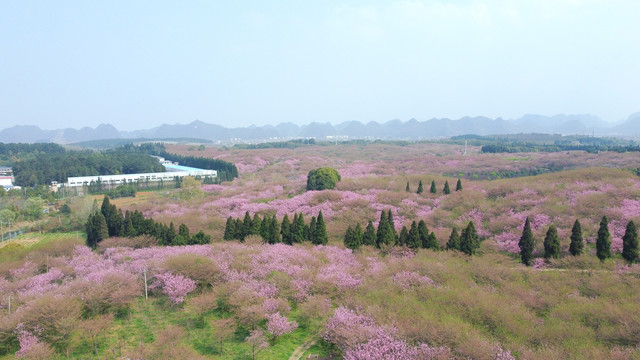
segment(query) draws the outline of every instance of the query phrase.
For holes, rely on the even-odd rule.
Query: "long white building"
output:
[[[153,173],[124,174],[120,175],[105,175],[93,176],[69,177],[65,186],[70,187],[78,187],[88,185],[92,182],[96,182],[99,180],[104,184],[118,185],[125,184],[132,182],[141,182],[172,181],[177,177],[193,176],[208,177],[217,178],[217,170],[207,170],[183,167],[181,167],[176,171]]]

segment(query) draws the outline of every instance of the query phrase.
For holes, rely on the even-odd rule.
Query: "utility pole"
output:
[[[145,299],[148,299],[148,291],[147,284],[146,267],[143,272],[144,276],[145,295]]]

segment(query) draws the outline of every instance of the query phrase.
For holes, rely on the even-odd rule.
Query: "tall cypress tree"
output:
[[[551,225],[548,230],[545,237],[544,242],[544,255],[545,259],[554,258],[560,258],[560,242],[558,236],[557,230],[556,230],[555,226]]]
[[[241,240],[239,241],[244,241],[243,225],[243,221],[239,218],[238,218],[236,219],[235,220],[235,228],[236,232],[234,238]]]
[[[101,212],[105,219],[108,230],[109,237],[120,236],[120,231],[123,224],[123,219],[120,212],[120,216],[115,205],[111,204],[108,196],[105,194],[101,207]]]
[[[408,247],[413,249],[420,248],[422,244],[421,243],[420,235],[418,231],[418,227],[416,222],[415,219],[412,223],[408,232],[408,238],[406,244]]]
[[[436,185],[434,180],[432,180],[430,189],[430,193],[435,194],[437,193]]]
[[[297,243],[300,243],[305,240],[305,225],[304,218],[302,213],[299,213],[297,217],[295,218],[292,230],[293,241]]]
[[[420,180],[418,186],[417,190],[417,194],[419,194],[423,193],[424,189],[423,190],[423,185],[422,180]]]
[[[354,240],[358,247],[359,248],[363,243],[363,231],[361,226],[359,222],[358,222],[354,230]]]
[[[392,232],[394,239],[394,243],[396,243],[397,242],[398,234],[395,228],[395,222],[391,211],[389,208],[388,213],[388,222],[392,231]]]
[[[450,194],[451,192],[449,186],[448,181],[445,181],[445,184],[443,189],[443,193],[446,195]]]
[[[403,246],[407,245],[408,239],[408,231],[407,227],[403,225],[403,226],[399,235],[397,239],[396,246]]]
[[[637,229],[633,221],[629,221],[627,225],[625,233],[623,237],[623,244],[622,257],[631,264],[638,258],[639,252],[638,234]]]
[[[235,238],[236,231],[234,219],[230,216],[227,218],[223,239],[226,240],[231,240]]]
[[[533,257],[534,241],[533,236],[530,225],[530,221],[527,216],[523,230],[522,235],[519,241],[519,245],[521,257],[522,262],[529,267],[532,263]]]
[[[570,255],[577,256],[582,254],[584,247],[584,243],[582,234],[581,225],[578,219],[576,219],[572,228],[570,239],[571,240],[569,249]]]
[[[383,246],[388,246],[395,243],[395,231],[393,231],[389,222],[389,217],[387,213],[383,210],[381,213],[380,221],[378,227],[376,235],[377,235],[377,240],[376,245],[379,249]]]
[[[345,247],[353,250],[357,248],[357,247],[354,240],[354,232],[351,226],[349,226],[346,231],[344,237],[343,242]]]
[[[312,216],[309,227],[308,232],[308,239],[312,244],[316,244],[317,240],[316,239],[317,232],[316,234],[317,221],[316,217]]]
[[[85,229],[87,234],[86,244],[90,247],[95,248],[99,242],[109,237],[106,221],[104,216],[99,210],[90,215],[85,225]]]
[[[429,231],[424,220],[420,220],[417,227],[420,244],[420,247],[425,248],[429,248]]]
[[[451,233],[448,241],[445,247],[449,250],[460,250],[460,236],[457,230],[454,226]]]
[[[463,189],[460,177],[457,181],[456,187],[455,191],[461,191]]]
[[[406,192],[410,192],[410,186],[409,181],[407,181],[405,190]]]
[[[608,227],[608,221],[606,216],[603,216],[602,220],[601,220],[596,242],[596,253],[598,258],[602,261],[612,256],[611,251],[611,244],[610,235]]]
[[[281,241],[280,230],[280,225],[277,219],[275,214],[274,214],[270,221],[269,227],[269,231],[268,242],[270,244],[280,243]]]
[[[324,221],[322,211],[319,211],[319,212],[316,223],[316,233],[315,237],[316,242],[315,244],[323,245],[327,245],[328,241],[328,236],[326,228],[326,225]]]
[[[291,229],[291,224],[290,222],[287,214],[285,214],[282,221],[280,229],[280,233],[282,238],[282,242],[288,245],[292,245],[293,241],[292,242]]]
[[[262,220],[260,230],[260,236],[262,237],[263,241],[268,243],[269,236],[270,232],[269,230],[271,222],[271,218],[267,215],[266,214]]]
[[[253,235],[260,235],[261,231],[261,229],[262,221],[260,217],[256,212],[251,222],[251,227],[250,234]]]
[[[474,255],[479,247],[479,240],[475,226],[473,222],[470,220],[467,226],[462,233],[460,240],[460,251],[461,251],[468,255]]]
[[[362,240],[363,245],[376,246],[377,239],[376,230],[371,220],[370,219],[363,235],[363,242]]]
[[[249,211],[246,211],[242,224],[241,229],[241,238],[243,239],[250,235],[251,235],[252,223],[252,219],[249,213]]]

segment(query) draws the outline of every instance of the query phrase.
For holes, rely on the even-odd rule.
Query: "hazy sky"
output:
[[[187,123],[197,120],[231,127],[292,122],[300,124],[316,121],[336,123],[351,120],[384,122],[395,119],[476,116],[515,118],[531,112],[545,115],[590,113],[614,122],[640,110],[640,0],[530,0],[316,1],[22,1],[0,0],[0,129],[19,124],[34,124],[46,129],[91,126],[109,122],[122,130],[147,128],[166,123]]]

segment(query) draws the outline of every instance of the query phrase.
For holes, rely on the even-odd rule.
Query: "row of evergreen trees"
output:
[[[389,246],[405,246],[413,249],[422,248],[427,249],[440,250],[440,246],[434,232],[430,232],[424,220],[420,220],[419,222],[413,221],[409,229],[404,225],[399,234],[396,232],[393,217],[391,210],[386,211],[382,210],[380,220],[376,229],[371,220],[370,220],[364,232],[359,222],[353,229],[350,225],[345,232],[344,241],[345,247],[355,250],[364,245],[374,246],[378,248]],[[458,250],[470,255],[474,255],[479,247],[479,238],[473,222],[470,221],[460,235],[454,227],[445,248],[451,250]]]
[[[451,193],[450,187],[447,180],[445,183],[443,189],[443,194],[447,195]],[[436,185],[434,180],[432,180],[429,192],[433,194],[437,193]],[[421,195],[424,191],[422,180],[420,180],[418,186],[416,193]],[[456,187],[455,191],[460,191],[463,189],[461,181],[461,179],[457,179]],[[405,190],[407,191],[405,192],[411,192],[411,190],[409,182],[407,182]]]
[[[633,221],[629,221],[626,227],[625,233],[623,237],[623,244],[622,257],[630,263],[637,261],[639,254],[638,231]],[[610,233],[608,227],[608,219],[604,215],[600,223],[596,241],[596,256],[602,261],[612,257]],[[529,218],[527,217],[519,243],[520,253],[522,262],[529,267],[533,262],[533,250],[535,246],[535,240],[532,233]],[[544,259],[561,258],[560,240],[555,226],[551,225],[548,229],[544,241]],[[581,255],[584,251],[584,242],[580,221],[576,219],[572,228],[570,239],[569,251],[571,255],[576,256]]]
[[[305,241],[309,241],[315,245],[326,245],[328,241],[326,226],[322,212],[320,211],[317,217],[313,216],[309,224],[306,224],[303,213],[298,213],[294,214],[293,221],[289,220],[289,216],[285,214],[281,223],[279,223],[275,215],[270,216],[266,214],[263,219],[256,213],[252,218],[247,210],[243,219],[228,217],[225,225],[224,240],[232,240],[236,239],[242,241],[247,237],[251,235],[257,235],[261,236],[264,242],[269,244],[282,243],[290,245]]]
[[[110,237],[134,237],[144,235],[152,236],[158,240],[158,244],[167,246],[174,245],[184,245],[203,244],[210,243],[211,237],[202,231],[192,235],[185,224],[180,224],[177,232],[172,221],[169,226],[162,223],[156,222],[153,219],[145,218],[143,214],[137,210],[123,214],[121,209],[117,209],[115,205],[111,204],[108,196],[105,195],[100,210],[96,209],[89,217],[85,225],[87,236],[86,244],[90,247],[96,247],[99,242]]]

